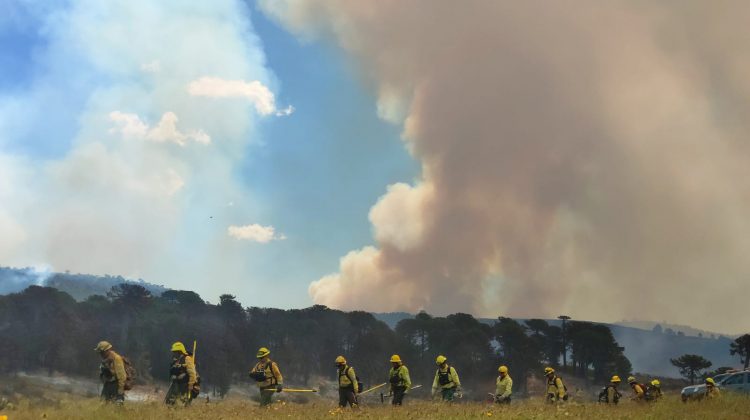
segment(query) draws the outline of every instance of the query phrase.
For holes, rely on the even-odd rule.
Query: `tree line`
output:
[[[430,386],[435,370],[435,356],[443,353],[458,370],[466,389],[491,389],[500,364],[507,365],[516,382],[516,392],[524,393],[525,378],[531,375],[540,377],[544,366],[560,367],[563,353],[569,363],[563,369],[569,374],[602,383],[612,374],[627,375],[631,373],[631,365],[607,326],[588,322],[569,321],[565,329],[540,319],[522,321],[501,317],[491,323],[481,322],[471,315],[460,313],[437,318],[423,312],[413,318],[401,320],[393,330],[369,313],[359,311],[345,312],[318,305],[303,309],[244,308],[232,295],[222,295],[217,305],[207,303],[195,292],[170,290],[155,296],[140,284],[121,284],[113,287],[106,295],[93,295],[80,302],[55,288],[31,286],[21,292],[0,297],[0,372],[36,371],[93,377],[98,374],[98,358],[92,349],[99,340],[108,340],[136,366],[142,383],[166,382],[171,359],[170,346],[175,341],[184,341],[189,348],[197,340],[197,360],[205,388],[223,395],[234,385],[248,381],[247,372],[255,362],[255,351],[262,346],[270,348],[289,384],[318,386],[321,379],[335,381],[334,357],[344,354],[369,386],[386,381],[390,354],[400,354],[410,368],[414,382]]]

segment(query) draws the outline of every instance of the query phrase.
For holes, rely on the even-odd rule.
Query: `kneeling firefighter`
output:
[[[194,355],[189,353],[182,342],[175,342],[171,348],[173,355],[173,359],[170,368],[170,375],[171,383],[164,402],[169,405],[174,405],[179,399],[183,404],[188,405],[192,399],[196,398],[200,392],[200,379],[195,364]]]
[[[550,367],[546,367],[544,370],[546,379],[547,391],[547,396],[546,401],[549,403],[560,403],[568,399],[567,389],[563,382],[561,377],[557,376],[554,369]]]

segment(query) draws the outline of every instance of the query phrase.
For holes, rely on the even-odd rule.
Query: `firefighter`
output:
[[[509,374],[507,366],[502,365],[498,368],[499,375],[496,381],[496,385],[495,398],[494,396],[495,403],[502,404],[510,404],[511,400],[512,389],[513,383],[512,379]]]
[[[250,372],[250,377],[254,379],[258,384],[260,395],[260,406],[269,406],[272,402],[272,397],[274,392],[282,392],[283,388],[283,378],[277,364],[269,358],[270,352],[266,347],[261,347],[256,354],[258,362]]]
[[[401,406],[404,398],[411,387],[411,382],[408,369],[403,363],[399,355],[395,354],[389,359],[392,366],[389,372],[389,377],[390,389],[392,397],[392,404],[395,406]]]
[[[646,398],[651,401],[658,401],[663,395],[661,390],[660,381],[657,379],[653,379],[648,386],[646,390]]]
[[[461,386],[458,374],[455,368],[447,363],[447,358],[440,354],[436,359],[436,364],[438,367],[436,371],[432,387],[432,392],[433,398],[439,389],[441,393],[441,397],[443,401],[453,401],[457,393],[460,399],[461,391]]]
[[[637,382],[636,378],[632,376],[628,377],[628,382],[632,389],[634,393],[633,397],[631,399],[635,401],[640,402],[645,401],[645,390],[643,386]]]
[[[113,345],[106,341],[100,341],[94,349],[101,356],[100,375],[100,379],[103,383],[101,394],[101,398],[108,403],[113,402],[117,404],[124,404],[125,388],[127,377],[123,358],[113,350]]]
[[[546,367],[544,371],[547,383],[547,403],[561,403],[568,399],[567,395],[566,388],[561,378],[555,374],[555,370],[550,367]]]
[[[618,385],[620,384],[621,380],[618,375],[613,375],[610,381],[610,384],[605,387],[599,395],[599,402],[610,404],[618,404],[619,400],[622,396],[618,389]]]
[[[335,360],[338,372],[339,394],[339,406],[343,408],[348,404],[354,409],[358,408],[357,394],[362,391],[359,388],[359,382],[353,367],[348,366],[346,359],[342,356],[338,356]]]
[[[715,383],[714,379],[710,377],[708,377],[705,381],[706,390],[705,393],[705,397],[708,399],[714,399],[720,396],[720,392],[718,388]]]
[[[198,376],[193,357],[187,351],[182,342],[175,342],[171,348],[173,355],[173,360],[170,369],[170,375],[171,383],[164,402],[169,405],[174,405],[178,399],[186,405],[196,396],[194,392],[198,382]]]

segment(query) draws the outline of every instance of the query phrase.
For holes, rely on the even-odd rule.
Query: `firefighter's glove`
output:
[[[277,392],[282,392],[283,388],[283,387],[280,383],[278,386],[277,384],[276,391]]]

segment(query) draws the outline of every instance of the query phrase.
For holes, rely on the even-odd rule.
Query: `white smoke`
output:
[[[423,163],[423,177],[415,186],[395,185],[374,206],[370,215],[378,246],[351,252],[341,260],[340,272],[311,283],[310,294],[316,302],[344,309],[426,309],[432,312],[472,311],[479,315],[555,316],[560,313],[601,320],[634,317],[669,320],[720,330],[745,328],[743,299],[750,291],[750,221],[750,157],[747,136],[750,131],[750,49],[746,48],[750,33],[750,3],[744,2],[598,1],[559,2],[409,1],[387,0],[372,2],[302,0],[260,1],[265,12],[302,37],[334,41],[349,54],[378,98],[378,112],[383,119],[403,124],[408,150]]]
[[[173,287],[191,288],[208,297],[239,287],[253,277],[243,263],[248,255],[226,235],[226,228],[237,221],[248,223],[256,212],[252,194],[233,175],[253,140],[258,118],[278,111],[261,47],[249,24],[248,6],[239,0],[195,1],[77,0],[53,7],[29,7],[43,25],[44,44],[34,54],[34,74],[28,87],[0,97],[0,261],[18,266],[48,263],[57,270],[144,278]],[[8,146],[31,127],[43,127],[47,118],[59,118],[43,110],[54,110],[63,114],[78,101],[86,105],[76,118],[80,125],[74,138],[60,138],[60,133],[50,131],[45,134],[70,148],[61,155],[43,159],[21,155]],[[233,100],[225,94],[213,96],[205,82],[242,81],[260,93],[249,100]],[[220,291],[206,278],[223,278],[225,283]],[[59,104],[48,100],[65,93]],[[195,82],[204,90],[190,91]],[[68,85],[80,86],[79,90],[66,90]]]

